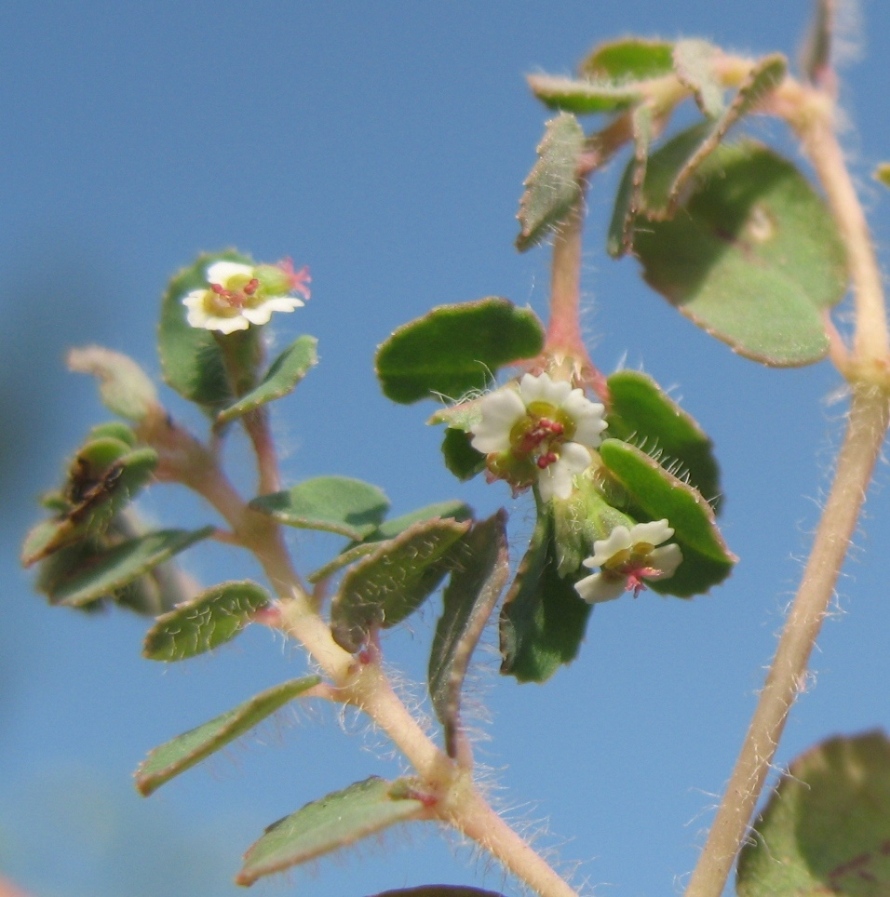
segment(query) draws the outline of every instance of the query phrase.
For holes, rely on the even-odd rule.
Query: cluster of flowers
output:
[[[577,476],[588,470],[607,424],[603,405],[589,401],[581,389],[543,373],[539,375],[525,374],[517,383],[509,384],[484,396],[480,402],[480,419],[471,429],[473,447],[485,455],[489,480],[504,479],[517,493],[533,486],[544,503],[571,497]],[[251,265],[229,261],[217,261],[206,269],[207,286],[188,293],[183,299],[189,325],[226,334],[267,323],[275,311],[291,312],[309,298],[307,268],[295,271],[289,258],[275,265]],[[647,581],[671,577],[683,559],[678,545],[666,543],[675,533],[666,520],[612,526],[605,538],[593,541],[593,555],[582,562],[586,567],[600,570],[574,584],[579,595],[590,604],[610,600],[630,590],[636,597]]]
[[[591,402],[581,390],[543,373],[538,375],[525,374],[517,384],[510,384],[484,396],[480,402],[480,420],[471,428],[473,448],[485,454],[489,480],[505,479],[516,492],[535,486],[543,503],[570,497],[575,486],[575,478],[589,468],[607,425],[602,404]],[[636,596],[648,580],[664,579],[673,575],[682,560],[681,550],[677,544],[665,544],[675,532],[665,520],[613,526],[604,538],[593,542],[593,555],[583,562],[586,567],[601,570],[578,581],[574,586],[585,602],[594,603],[615,599],[628,590]]]

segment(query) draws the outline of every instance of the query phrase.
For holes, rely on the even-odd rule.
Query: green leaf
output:
[[[291,393],[309,370],[318,361],[316,350],[317,340],[310,336],[301,336],[278,356],[272,364],[260,384],[237,401],[219,413],[216,420],[220,423],[226,423],[263,405]]]
[[[713,454],[713,444],[694,419],[671,398],[647,375],[636,371],[624,370],[611,375],[607,381],[610,399],[607,434],[612,437],[631,442],[651,455],[657,454],[657,459],[662,466],[681,476],[697,489],[717,511],[721,500],[718,466]]]
[[[97,534],[103,532],[119,512],[130,503],[151,478],[158,459],[157,453],[149,448],[130,450],[128,445],[115,438],[106,436],[93,439],[84,445],[76,456],[70,470],[64,498],[65,506],[56,518],[39,523],[26,536],[21,555],[22,563],[27,567],[89,534]]]
[[[97,346],[69,350],[67,361],[69,369],[76,372],[92,374],[99,379],[101,400],[109,410],[130,420],[142,421],[149,413],[161,413],[154,384],[134,360],[123,354]]]
[[[349,546],[329,563],[309,574],[308,581],[314,584],[328,578],[340,569],[377,550],[380,542],[392,539],[410,527],[417,523],[435,518],[452,518],[460,522],[473,518],[472,509],[463,502],[453,500],[433,504],[385,522],[359,544]]]
[[[670,189],[668,217],[672,216],[685,193],[687,185],[704,160],[712,153],[726,136],[731,127],[743,117],[755,110],[762,100],[784,80],[787,72],[787,60],[780,54],[773,54],[758,61],[740,87],[732,102],[714,122],[710,130],[703,133],[703,139],[678,172]]]
[[[403,779],[392,783],[375,776],[306,805],[301,809],[268,827],[263,835],[245,854],[242,868],[235,880],[238,885],[251,885],[261,877],[284,870],[365,838],[397,823],[420,817],[424,814],[424,804],[416,798],[401,796],[406,783]]]
[[[195,543],[211,535],[216,528],[209,526],[195,531],[175,530],[157,531],[128,541],[95,555],[90,567],[74,571],[72,576],[58,586],[53,595],[55,603],[71,606],[80,606],[107,596],[127,585],[137,578]]]
[[[605,42],[597,46],[579,65],[579,75],[591,79],[609,79],[613,81],[646,80],[671,74],[673,70],[673,44],[665,41],[630,37]]]
[[[537,355],[543,347],[544,333],[541,323],[531,310],[518,308],[504,298],[489,297],[475,302],[437,307],[422,317],[399,328],[379,347],[376,358],[376,371],[384,394],[393,401],[408,404],[424,399],[444,396],[455,399],[469,392],[484,389],[499,368]]]
[[[681,548],[684,560],[672,578],[648,583],[652,589],[660,593],[686,597],[705,592],[728,576],[736,560],[735,556],[729,551],[716,524],[713,509],[698,491],[661,467],[658,462],[634,446],[616,439],[605,439],[600,448],[600,455],[610,473],[616,477],[627,493],[628,503],[624,510],[636,520],[658,520],[666,518],[675,532],[673,539]]]
[[[713,69],[718,50],[714,45],[699,39],[688,39],[677,42],[673,49],[674,66],[678,78],[682,84],[693,92],[698,106],[702,113],[711,118],[720,115],[723,110],[723,88]]]
[[[51,603],[57,603],[57,593],[74,576],[81,572],[91,570],[109,549],[143,534],[144,530],[130,507],[113,516],[110,524],[101,532],[88,533],[76,541],[57,550],[39,564],[35,588],[47,596]],[[98,610],[107,599],[145,616],[155,617],[186,598],[188,585],[181,573],[172,562],[158,565],[142,576],[100,598],[78,605],[78,609],[86,611]]]
[[[173,778],[207,758],[256,726],[290,701],[306,692],[321,681],[320,676],[308,676],[279,684],[256,695],[247,701],[203,724],[176,737],[151,751],[135,773],[135,784],[140,794],[147,796]]]
[[[331,625],[334,638],[339,645],[350,652],[359,651],[373,629],[393,627],[415,611],[437,587],[451,565],[449,550],[470,528],[469,520],[461,523],[451,519],[434,518],[414,525],[395,538],[382,543],[374,552],[358,561],[344,575],[339,591],[332,604]]]
[[[194,328],[188,325],[182,300],[189,292],[207,286],[206,272],[210,265],[221,260],[233,261],[253,265],[253,260],[233,250],[202,254],[194,264],[180,271],[173,277],[163,298],[159,332],[159,353],[164,380],[183,397],[199,405],[212,416],[235,399],[227,374],[223,354],[213,333],[203,328]]]
[[[391,890],[374,895],[374,897],[505,897],[502,894],[467,886],[437,885],[427,885],[410,888]]]
[[[389,507],[389,501],[384,493],[377,487],[359,480],[340,476],[324,476],[307,480],[288,490],[258,497],[250,502],[251,508],[271,516],[280,522],[294,527],[332,532],[360,541],[371,534],[382,522]]]
[[[542,75],[528,75],[527,81],[533,93],[548,107],[576,114],[610,113],[623,110],[643,100],[644,94],[633,84],[623,85],[604,80],[577,80],[565,77]]]
[[[460,566],[453,570],[443,596],[443,613],[438,622],[433,640],[428,672],[429,691],[436,714],[443,726],[447,754],[452,757],[457,756],[457,736],[460,726],[460,705],[462,686],[472,653],[505,585],[509,573],[506,531],[506,513],[502,510],[474,526],[465,538]]]
[[[828,341],[822,322],[823,311],[840,301],[847,287],[845,252],[834,223],[823,202],[792,164],[751,141],[731,146],[720,144],[699,167],[695,189],[673,220],[659,221],[644,218],[638,222],[633,246],[643,265],[645,280],[691,320],[745,356],[769,365],[794,366],[816,362],[827,353]],[[650,157],[646,189],[653,169],[657,170],[660,152]]]
[[[885,162],[878,165],[873,173],[874,178],[885,186],[890,187],[890,163]]]
[[[744,846],[738,862],[737,891],[740,897],[885,897],[890,891],[890,744],[884,733],[876,731],[853,737],[835,737],[824,742],[797,758],[783,777],[755,825],[753,835]]]
[[[151,660],[176,661],[190,658],[213,649],[233,639],[251,620],[256,611],[268,604],[270,599],[265,589],[250,581],[232,581],[217,585],[160,617],[146,635],[142,655]]]
[[[430,521],[438,518],[454,520],[459,523],[471,520],[473,515],[472,509],[464,502],[457,500],[450,500],[425,506],[408,513],[384,522],[374,533],[367,537],[366,541],[381,541],[395,538],[418,523]]]
[[[640,105],[634,111],[632,117],[632,125],[634,140],[634,153],[625,171],[617,194],[609,229],[607,241],[607,251],[614,258],[621,257],[632,249],[635,218],[643,209],[643,186],[646,174],[651,137],[652,113],[648,106]]]
[[[551,521],[547,515],[539,515],[529,548],[520,565],[515,579],[505,599],[500,618],[500,646],[502,658],[501,673],[515,676],[520,681],[544,682],[556,672],[560,665],[569,663],[577,655],[592,607],[582,600],[575,590],[573,580],[558,576]]]
[[[485,469],[485,463],[486,455],[473,448],[471,444],[471,435],[464,431],[450,427],[445,430],[442,446],[442,452],[446,468],[462,482],[471,479]]]
[[[515,244],[520,251],[524,251],[539,243],[546,235],[558,228],[565,219],[577,209],[583,194],[582,185],[578,178],[578,164],[585,147],[585,135],[574,115],[563,113],[546,123],[544,138],[537,148],[538,159],[524,183],[525,190],[520,202],[519,214],[520,232]]]

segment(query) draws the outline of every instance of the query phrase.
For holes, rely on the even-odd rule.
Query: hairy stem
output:
[[[831,357],[851,385],[852,399],[845,440],[839,456],[833,484],[804,574],[734,769],[698,863],[687,888],[686,897],[720,897],[743,840],[772,763],[789,711],[804,683],[809,657],[825,616],[890,422],[888,362],[888,334],[882,282],[867,223],[834,129],[834,98],[833,79],[823,79],[827,87],[808,88],[789,78],[771,100],[771,112],[786,119],[802,140],[803,148],[816,170],[845,246],[856,312],[856,326],[852,349],[849,353],[832,325],[827,328],[831,347]]]
[[[686,897],[720,897],[766,779],[791,706],[805,683],[808,660],[826,613],[859,515],[888,424],[888,402],[883,390],[867,386],[854,389],[845,440],[839,456],[835,478],[803,577],[783,631],[777,651],[722,802],[686,892]]]

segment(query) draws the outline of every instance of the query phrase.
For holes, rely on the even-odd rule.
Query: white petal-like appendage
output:
[[[559,408],[572,391],[569,383],[565,381],[552,381],[547,372],[536,376],[529,374],[524,375],[520,382],[520,391],[522,398],[526,405],[536,402],[544,402]]]
[[[654,546],[659,545],[671,538],[675,532],[668,524],[667,518],[662,520],[644,523],[635,524],[630,533],[630,539],[633,544],[642,543],[646,543]]]
[[[208,267],[206,272],[206,276],[209,283],[216,283],[224,286],[231,277],[239,276],[248,278],[248,280],[253,277],[254,267],[240,263],[228,261],[218,261]]]
[[[472,428],[473,438],[470,443],[476,450],[486,454],[507,451],[510,447],[510,433],[513,426],[526,412],[526,407],[519,395],[513,388],[504,387],[483,397],[479,405],[481,420]]]
[[[601,443],[601,434],[607,427],[607,423],[604,418],[604,406],[598,403],[594,403],[581,396],[580,402],[571,397],[564,407],[565,412],[570,415],[575,423],[575,432],[572,439],[591,448],[597,448]]]
[[[618,525],[613,529],[605,540],[595,540],[594,545],[594,555],[583,563],[590,568],[601,566],[620,551],[631,548],[632,544],[630,531],[626,526]]]
[[[653,550],[650,555],[650,562],[652,567],[657,568],[661,573],[657,576],[648,578],[657,579],[664,579],[672,577],[683,559],[682,551],[676,543],[672,543]]]
[[[575,585],[575,589],[583,600],[590,604],[598,603],[616,599],[626,591],[627,580],[622,577],[607,577],[599,573],[580,579]]]

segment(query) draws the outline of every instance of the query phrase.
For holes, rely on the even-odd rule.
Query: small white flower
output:
[[[672,576],[683,559],[681,549],[674,543],[662,545],[675,534],[666,520],[635,524],[630,530],[624,525],[616,526],[605,540],[594,541],[594,555],[583,562],[589,568],[601,567],[600,572],[587,577],[576,583],[575,587],[582,599],[591,604],[615,599],[626,591],[632,591],[635,597],[645,586],[645,580],[665,579]]]
[[[573,389],[567,381],[553,381],[546,372],[536,376],[527,374],[522,377],[518,387],[506,386],[487,395],[480,402],[481,419],[472,429],[472,447],[488,455],[487,465],[491,478],[504,478],[518,491],[537,482],[541,498],[545,503],[554,497],[568,498],[571,493],[573,477],[585,470],[591,463],[590,450],[600,446],[600,435],[606,427],[603,405],[589,401],[580,388]]]
[[[289,312],[304,305],[303,300],[288,293],[298,291],[305,298],[309,297],[307,269],[295,273],[290,262],[286,260],[277,266],[265,265],[254,266],[230,261],[218,261],[208,267],[206,273],[208,287],[189,292],[181,301],[188,310],[187,319],[190,326],[229,334],[237,330],[245,330],[252,325],[267,324],[273,312]]]

